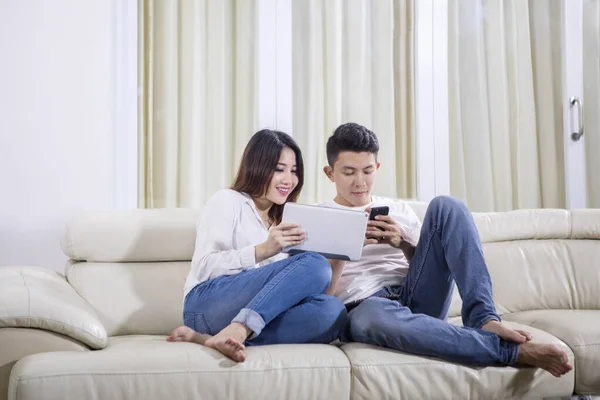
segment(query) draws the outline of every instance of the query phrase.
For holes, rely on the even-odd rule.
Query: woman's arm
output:
[[[215,278],[222,275],[230,275],[241,272],[255,266],[256,262],[255,255],[255,244],[238,249],[233,249],[233,238],[236,220],[239,220],[240,207],[236,205],[235,193],[223,189],[211,197],[204,207],[202,214],[197,224],[197,234],[194,254],[192,261],[192,269],[199,281]]]

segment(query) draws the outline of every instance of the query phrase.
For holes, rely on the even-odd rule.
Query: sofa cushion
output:
[[[535,398],[569,396],[573,393],[574,375],[573,371],[560,378],[555,378],[548,372],[538,369],[523,367],[477,367],[450,363],[431,358],[417,356],[363,344],[351,343],[342,346],[342,350],[346,353],[352,366],[352,390],[351,399],[436,399],[449,398],[464,399],[509,398]],[[534,328],[511,323],[508,324],[530,331],[537,343],[554,343],[563,347],[569,356],[573,363],[573,354],[564,343],[549,334]]]
[[[570,238],[571,228],[571,216],[570,212],[566,210],[544,209],[537,209],[533,210],[517,210],[505,212],[473,213],[474,218],[482,243],[490,243],[517,240],[524,240],[565,239]]]
[[[502,317],[507,321],[513,321],[531,326],[545,331],[559,338],[571,348],[575,356],[575,392],[579,394],[600,394],[600,311],[596,310],[540,310],[538,311],[530,311],[508,314]]]
[[[484,243],[483,248],[493,285],[494,297],[499,314],[542,309],[591,309],[600,310],[600,276],[598,272],[600,265],[600,240],[589,240],[553,239],[551,240],[525,240],[502,242]],[[451,316],[460,315],[461,301],[456,290],[449,310]]]
[[[69,285],[64,276],[48,269],[29,267],[2,267],[0,271],[0,328],[7,327],[36,328],[47,330],[67,336],[79,341],[93,348],[103,348],[107,342],[107,334],[105,329],[98,319],[95,312],[85,300]]]
[[[84,352],[89,351],[88,347],[77,341],[66,336],[39,329],[17,328],[0,328],[0,400],[5,400],[7,395],[9,384],[9,377],[14,364],[19,360],[27,355],[45,352],[56,351],[75,351]]]
[[[89,398],[92,392],[96,400],[142,399],[260,399],[347,399],[350,395],[350,366],[344,353],[335,346],[321,345],[283,345],[247,347],[247,362],[237,364],[215,351],[196,344],[166,342],[165,337],[153,336],[112,337],[106,349],[87,353],[61,352],[32,355],[22,359],[13,368],[9,392],[12,400],[28,400],[39,399],[42,392],[45,399],[77,400]]]
[[[63,251],[70,259],[80,261],[109,262],[185,261],[191,260],[194,249],[196,233],[196,226],[200,211],[195,209],[174,208],[170,209],[143,209],[120,211],[83,213],[74,218],[68,223],[61,243]]]
[[[183,324],[183,291],[185,280],[190,268],[190,262],[118,263],[84,263],[71,264],[67,269],[67,277],[69,282],[77,291],[92,306],[110,336],[138,334],[159,334],[168,335],[178,326]]]

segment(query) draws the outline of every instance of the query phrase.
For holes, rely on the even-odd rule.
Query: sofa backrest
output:
[[[498,213],[474,213],[474,217],[482,242],[486,261],[492,278],[495,301],[499,314],[540,309],[600,309],[600,209],[568,210],[521,210]],[[457,292],[455,291],[450,313],[451,316],[459,316],[461,303]]]
[[[123,212],[89,213],[80,215],[68,223],[62,243],[63,252],[70,258],[65,273],[69,282],[95,309],[109,336],[140,334],[170,334],[173,329],[182,324],[183,287],[189,270],[194,248],[199,210],[187,209],[147,209]]]
[[[79,216],[68,224],[62,244],[64,253],[70,258],[66,271],[68,281],[95,309],[110,336],[137,334],[168,334],[182,322],[183,288],[193,254],[199,210],[187,209],[154,209],[122,212],[92,213]],[[501,213],[474,214],[493,282],[495,299],[499,313],[503,313],[537,309],[600,309],[600,210],[527,210]],[[460,299],[456,291],[451,307],[451,317],[460,315]],[[427,205],[419,202],[409,202],[419,217],[423,218]]]

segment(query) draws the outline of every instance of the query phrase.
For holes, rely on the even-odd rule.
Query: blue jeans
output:
[[[498,335],[479,329],[490,320],[501,321],[493,302],[491,279],[485,263],[480,239],[471,214],[463,203],[452,197],[442,196],[432,200],[426,212],[420,238],[404,282],[400,287],[384,288],[373,296],[365,300],[350,312],[345,340],[372,344],[414,354],[439,358],[452,362],[480,365],[511,365],[516,362],[518,354],[518,344],[501,339]],[[446,321],[455,282],[463,301],[461,313],[464,327],[455,326]]]
[[[257,268],[249,270],[233,275],[222,276],[199,284],[187,295],[184,304],[184,324],[198,332],[214,335],[233,322],[242,323],[253,331],[246,344],[253,345],[292,343],[329,343],[339,338],[347,321],[347,313],[342,301],[335,297],[323,294],[330,284],[332,273],[330,263],[322,256],[315,253],[304,253]]]

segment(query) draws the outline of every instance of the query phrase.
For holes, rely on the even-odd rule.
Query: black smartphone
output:
[[[382,206],[378,207],[375,207],[371,208],[370,214],[369,216],[369,220],[374,220],[377,215],[388,215],[389,213],[389,207],[387,206]]]

